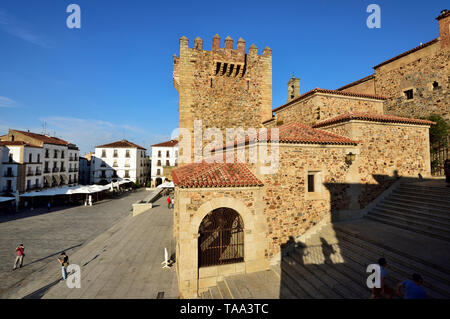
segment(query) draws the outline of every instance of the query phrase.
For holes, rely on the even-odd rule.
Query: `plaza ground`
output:
[[[131,215],[132,204],[148,195],[143,189],[135,192],[126,194],[120,198],[102,201],[91,207],[79,206],[53,211],[31,212],[15,215],[12,221],[10,216],[3,216],[0,225],[0,266],[1,298],[152,298],[156,298],[158,292],[165,291],[164,297],[177,298],[176,274],[173,268],[165,269],[159,274],[156,268],[161,269],[164,247],[171,251],[172,225],[172,214],[161,199],[152,210],[135,217]],[[82,277],[80,289],[68,289],[64,282],[60,282],[61,272],[56,258],[63,249],[70,256],[70,263],[80,265]],[[24,242],[26,255],[24,265],[21,269],[11,271],[14,258],[14,249],[19,242]]]

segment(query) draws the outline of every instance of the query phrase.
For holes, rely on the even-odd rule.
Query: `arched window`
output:
[[[202,221],[199,228],[198,251],[198,266],[201,267],[219,265],[242,262],[244,261],[244,241],[243,222],[241,217],[235,210],[228,208],[218,208],[207,214]]]

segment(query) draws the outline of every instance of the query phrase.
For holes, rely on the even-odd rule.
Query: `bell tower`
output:
[[[288,102],[297,97],[300,95],[300,80],[299,78],[295,78],[294,74],[291,79],[288,82]]]

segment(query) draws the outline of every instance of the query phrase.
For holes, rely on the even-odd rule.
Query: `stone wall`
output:
[[[194,120],[201,120],[203,129],[215,127],[221,129],[225,138],[225,128],[238,128],[262,127],[262,122],[268,120],[272,117],[272,51],[268,48],[264,49],[262,55],[258,55],[258,49],[254,45],[249,48],[248,54],[245,53],[245,40],[239,39],[237,46],[237,50],[233,49],[233,41],[230,37],[225,40],[225,48],[220,48],[220,38],[216,35],[213,40],[213,46],[212,51],[203,50],[201,39],[197,38],[194,44],[194,48],[189,48],[187,38],[180,38],[180,55],[173,58],[173,70],[174,84],[179,94],[179,127],[189,129],[193,135]]]
[[[230,188],[176,189],[175,198],[174,221],[174,233],[177,243],[176,253],[177,263],[178,284],[181,298],[195,298],[197,294],[214,285],[225,276],[238,273],[248,273],[267,269],[269,264],[265,256],[268,247],[266,238],[267,228],[266,221],[264,217],[261,196],[261,191],[259,187],[236,188]],[[198,235],[199,227],[205,215],[219,207],[225,207],[233,209],[242,217],[244,228],[244,262],[242,263],[198,268]]]
[[[379,195],[383,191],[394,181],[393,177],[396,175],[401,176],[410,176],[417,177],[419,173],[426,177],[431,175],[429,147],[429,127],[425,126],[389,123],[380,123],[354,120],[349,122],[339,124],[328,127],[322,127],[322,129],[359,141],[357,159],[355,163],[359,167],[356,178],[360,180],[361,187],[359,198],[360,207],[363,208]]]
[[[389,114],[408,117],[419,118],[432,114],[441,114],[445,119],[450,120],[450,50],[441,49],[441,45],[439,41],[435,43],[382,66],[375,68],[375,85],[376,94],[389,97],[385,104],[385,114]],[[413,90],[414,97],[410,100],[407,99],[404,92],[409,89]],[[433,88],[433,82],[439,83],[437,88]]]
[[[376,78],[372,77],[371,78],[366,80],[342,89],[338,89],[344,92],[360,93],[365,94],[376,94],[375,89],[375,79]]]
[[[383,100],[347,96],[343,96],[332,94],[315,93],[312,96],[301,99],[297,102],[287,106],[275,112],[276,122],[281,122],[284,124],[291,122],[298,122],[312,125],[325,120],[345,113],[354,112],[366,112],[376,114],[383,114]]]
[[[264,183],[262,200],[265,206],[264,211],[268,226],[267,236],[269,241],[269,245],[266,255],[269,259],[276,259],[281,250],[281,246],[289,241],[291,236],[295,238],[302,234],[325,218],[329,221],[333,220],[331,211],[349,208],[351,200],[347,192],[349,186],[347,182],[349,169],[345,163],[345,155],[351,147],[335,146],[321,146],[281,144],[279,150],[280,156],[279,160],[280,166],[278,172],[272,175],[262,175],[258,176]],[[308,171],[321,173],[320,179],[324,186],[317,183],[319,190],[315,193],[308,193],[306,183]]]

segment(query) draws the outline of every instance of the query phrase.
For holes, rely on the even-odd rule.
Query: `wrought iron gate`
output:
[[[204,217],[199,227],[198,254],[198,263],[199,267],[228,264],[240,262],[244,261],[244,240],[243,223],[242,219],[238,213],[232,209],[228,208],[219,208],[212,211]]]

